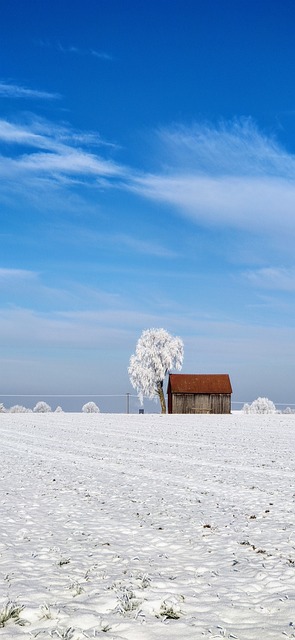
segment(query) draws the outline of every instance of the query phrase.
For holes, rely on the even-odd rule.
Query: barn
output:
[[[188,413],[202,413],[225,414],[231,413],[231,399],[232,389],[229,374],[170,374],[169,378],[167,391],[168,397],[168,414],[177,413],[183,414]]]

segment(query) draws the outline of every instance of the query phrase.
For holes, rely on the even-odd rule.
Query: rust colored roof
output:
[[[214,394],[232,394],[232,389],[230,379],[228,374],[170,374],[168,385],[168,392],[177,393]]]

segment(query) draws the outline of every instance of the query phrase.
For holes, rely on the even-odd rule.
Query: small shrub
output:
[[[40,610],[41,608],[41,614],[42,614],[40,619],[43,620],[48,620],[52,618],[52,613],[50,607],[51,606],[46,603],[42,605],[41,604]]]
[[[51,407],[46,403],[47,402],[41,401],[37,403],[33,410],[33,412],[40,413],[44,413],[51,412]]]
[[[26,623],[20,619],[20,613],[23,611],[24,607],[23,605],[18,605],[16,602],[8,601],[6,605],[4,606],[0,612],[0,628],[5,626],[6,622],[13,621],[18,625],[22,626]]]
[[[62,558],[58,561],[57,565],[61,567],[61,566],[66,565],[70,563],[70,558]]]
[[[126,587],[122,589],[118,594],[118,600],[119,602],[116,609],[121,615],[127,615],[139,607],[139,601],[135,597],[135,595],[131,588]]]
[[[136,578],[137,581],[139,581],[139,588],[141,589],[145,589],[149,587],[151,583],[151,579],[148,574],[144,573],[146,574],[139,574]]]
[[[77,581],[73,581],[69,586],[69,588],[72,592],[73,590],[73,595],[74,597],[80,595],[84,592],[84,590],[80,583]]]
[[[287,407],[281,412],[284,414],[289,414],[287,415],[294,414],[295,414],[295,410],[290,408],[291,407]],[[1,412],[1,408],[0,410]]]
[[[26,413],[30,412],[30,410],[23,406],[19,405],[13,405],[9,410],[10,413]]]
[[[162,605],[161,606],[159,614],[155,617],[161,617],[165,620],[168,619],[172,619],[176,620],[180,618],[181,616],[181,611],[179,607],[173,603],[169,603],[169,602],[163,601]]]
[[[100,410],[97,405],[93,402],[89,402],[85,404],[84,404],[82,408],[82,412],[87,413],[99,413],[100,411]]]
[[[249,405],[248,403],[244,404],[242,411],[247,414],[273,414],[277,413],[276,406],[272,401],[265,397],[259,397]]]

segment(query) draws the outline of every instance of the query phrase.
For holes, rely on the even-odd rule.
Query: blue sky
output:
[[[126,367],[143,328],[162,327],[184,339],[184,373],[230,373],[236,401],[250,401],[264,394],[277,403],[295,403],[294,383],[295,341],[294,316],[295,267],[294,258],[295,212],[295,117],[294,44],[295,10],[294,1],[264,0],[67,0],[11,0],[0,9],[0,213],[1,217],[0,306],[0,334],[1,394],[123,394],[131,390]]]

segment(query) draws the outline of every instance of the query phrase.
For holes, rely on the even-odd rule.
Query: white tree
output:
[[[253,404],[244,404],[243,409],[244,413],[253,414],[273,414],[277,412],[275,405],[272,401],[265,397],[259,397],[251,403]]]
[[[294,414],[295,412],[295,410],[288,406],[289,407],[287,407],[281,412],[284,414]]]
[[[100,410],[97,405],[93,402],[89,402],[85,404],[84,404],[82,408],[82,412],[89,413],[99,413],[100,411]]]
[[[46,402],[42,401],[41,401],[37,403],[32,412],[43,413],[51,412],[51,408]]]
[[[0,413],[6,413],[7,411],[3,403],[0,403]]]
[[[55,412],[59,412],[57,413],[62,412],[63,412],[63,411],[62,407],[58,405],[55,410]]]
[[[9,412],[12,413],[28,413],[32,411],[21,405],[15,405],[11,407],[10,406]]]
[[[163,384],[166,376],[169,371],[174,368],[178,370],[182,369],[183,357],[183,341],[178,337],[174,337],[162,328],[156,329],[153,328],[143,331],[137,343],[135,354],[131,355],[128,371],[132,386],[138,391],[141,403],[144,395],[150,398],[159,397],[162,413],[166,413],[166,406],[163,388]]]

